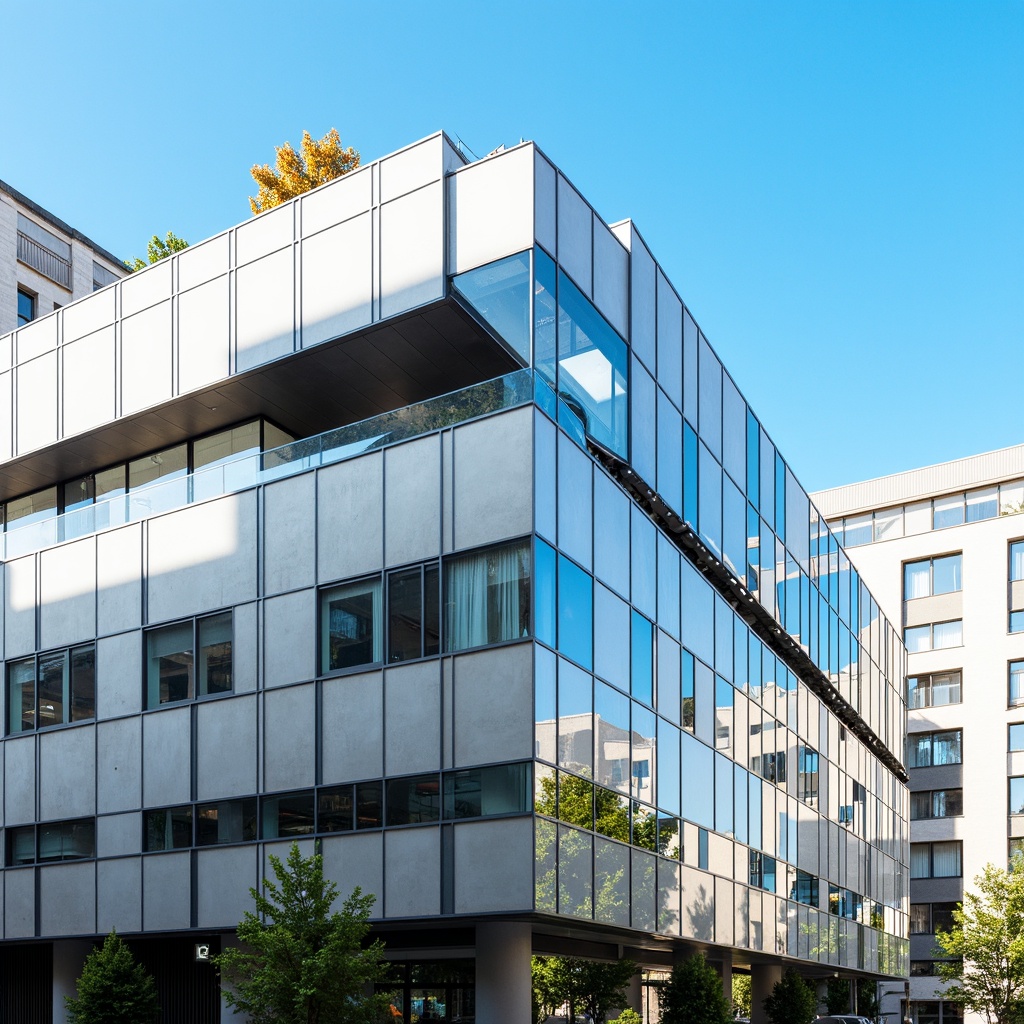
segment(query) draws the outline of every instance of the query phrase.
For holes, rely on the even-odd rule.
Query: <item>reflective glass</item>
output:
[[[722,555],[722,475],[721,468],[708,448],[702,442],[699,446],[699,532],[701,537],[718,557]]]
[[[226,692],[232,690],[232,612],[199,619],[199,646],[200,650],[199,673],[199,695],[205,695]]]
[[[939,529],[964,523],[964,498],[961,494],[933,500],[933,529]]]
[[[715,617],[715,667],[718,673],[731,681],[733,677],[733,633],[734,613],[726,602],[716,594],[714,603]]]
[[[732,836],[734,828],[733,781],[732,762],[720,754],[716,754],[714,759],[715,775],[714,783],[715,797],[715,830],[724,835]]]
[[[715,794],[713,783],[714,763],[712,750],[687,733],[682,733],[681,738],[682,817],[708,828],[714,828]]]
[[[658,452],[656,438],[660,431],[658,406],[660,401],[667,401],[656,387],[654,380],[637,358],[633,357],[631,367],[630,389],[631,393],[630,409],[631,421],[631,465],[641,478],[652,486],[660,488],[655,476],[661,472],[659,456],[664,460],[671,452]]]
[[[682,417],[664,393],[659,388],[657,403],[657,490],[669,507],[679,514],[682,510]],[[635,436],[632,445],[635,460],[638,445]],[[634,409],[638,400],[634,389]]]
[[[658,587],[658,599],[657,620],[659,625],[673,636],[679,639],[680,604],[679,562],[680,558],[678,548],[658,531],[657,540],[658,565],[657,569]]]
[[[683,317],[683,411],[690,423],[696,423],[698,414],[698,343],[699,331],[689,311],[684,308]]]
[[[594,474],[594,563],[596,576],[614,590],[628,599],[630,587],[630,499],[603,473],[599,472]]]
[[[635,799],[654,804],[656,797],[655,747],[656,743],[656,717],[650,710],[633,701],[631,705],[631,776],[632,794]]]
[[[190,699],[193,695],[193,669],[194,647],[193,622],[183,623],[149,631],[146,635],[147,653],[147,707],[152,708],[167,703]]]
[[[460,771],[446,772],[444,776],[444,818],[457,819],[483,817],[494,815],[529,813],[532,786],[530,775],[530,765],[524,764],[498,765]]]
[[[630,688],[632,695],[650,705],[653,701],[653,634],[651,622],[634,610],[631,614],[631,683]]]
[[[267,839],[293,837],[312,834],[315,828],[315,798],[312,791],[300,792],[262,797],[262,838]]]
[[[1024,580],[1024,541],[1018,541],[1010,544],[1010,581],[1016,581]]]
[[[556,328],[558,317],[556,294],[556,269],[554,261],[539,248],[534,250],[534,367],[550,382],[554,383],[556,374]]]
[[[383,784],[377,780],[358,783],[355,788],[356,792],[355,800],[356,826],[357,830],[383,827]]]
[[[95,715],[95,646],[90,645],[70,650],[71,669],[70,674],[70,721],[74,722],[92,719]]]
[[[22,497],[11,500],[6,503],[6,520],[8,530],[20,527],[52,517],[56,513],[57,505],[57,490],[55,486]]]
[[[95,820],[91,818],[77,821],[45,823],[38,826],[38,861],[43,862],[91,858],[95,856]]]
[[[974,522],[996,517],[999,513],[998,487],[990,487],[968,492],[966,496],[966,522]]]
[[[528,635],[530,626],[530,546],[527,540],[488,549],[445,562],[445,650],[454,651],[520,638]]]
[[[1024,723],[1015,723],[1009,725],[1008,736],[1008,748],[1010,752],[1024,750]]]
[[[7,733],[13,734],[34,729],[36,724],[35,715],[35,658],[29,658],[19,661],[12,661],[7,663],[7,708],[8,712]]]
[[[711,349],[705,337],[701,333],[699,345],[699,433],[716,458],[720,458],[722,451],[722,365]]]
[[[564,659],[558,660],[558,764],[591,779],[593,773],[593,715],[592,677]]]
[[[714,674],[711,669],[700,661],[696,661],[694,674],[695,698],[695,732],[697,737],[710,746],[715,742],[715,691]]]
[[[594,667],[597,674],[625,691],[629,691],[630,659],[629,647],[622,640],[629,632],[630,611],[629,606],[604,586],[595,583],[594,616]]]
[[[1009,702],[1012,706],[1024,702],[1024,661],[1009,662]]]
[[[601,785],[625,794],[629,794],[631,775],[630,746],[630,701],[625,695],[597,680],[594,691],[596,744],[595,757],[595,779]]]
[[[69,695],[70,681],[68,651],[61,651],[40,655],[38,665],[38,677],[37,728],[66,722],[65,709]]]
[[[437,821],[440,817],[441,805],[441,780],[437,772],[425,775],[388,780],[386,791],[387,825],[403,825]]]
[[[592,593],[593,582],[590,576],[563,555],[559,555],[558,578],[558,646],[560,651],[588,669],[592,667],[593,598]]]
[[[201,846],[254,841],[257,837],[257,802],[255,797],[239,800],[228,800],[196,805],[196,845]]]
[[[657,611],[657,531],[653,522],[634,504],[631,508],[631,595],[633,605],[650,618],[656,617]]]
[[[933,624],[933,649],[938,650],[962,645],[962,620],[955,620],[949,622],[937,623]]]
[[[351,831],[354,827],[354,790],[352,785],[344,785],[320,790],[318,794],[317,828],[318,832],[328,832]]]
[[[454,277],[452,283],[456,291],[465,298],[486,323],[521,357],[526,366],[530,361],[530,253],[524,252],[494,262]]]
[[[144,842],[143,847],[145,851],[158,851],[187,848],[191,847],[193,842],[192,831],[192,806],[187,805],[176,807],[146,811],[144,825]]]
[[[534,591],[534,630],[537,638],[552,647],[556,644],[557,611],[556,598],[556,554],[552,547],[538,539],[535,544]]]
[[[659,630],[657,634],[657,707],[660,713],[678,725],[680,721],[679,717],[681,700],[680,685],[680,647],[675,641]]]
[[[682,636],[683,642],[700,658],[710,664],[714,659],[714,591],[687,559],[681,561],[681,590]]]
[[[695,728],[695,702],[694,679],[694,659],[692,654],[684,648],[681,653],[681,707],[682,727],[692,732]]]
[[[933,564],[933,574],[932,591],[935,595],[961,591],[962,588],[961,571],[962,556],[958,554],[934,559]]]
[[[328,589],[320,593],[321,622],[320,627],[321,657],[321,671],[325,672],[364,665],[379,663],[383,660],[383,614],[381,581],[379,577],[369,579]]]
[[[534,686],[535,690],[535,744],[536,756],[550,762],[555,762],[557,757],[557,715],[556,656],[545,648],[535,644]]]
[[[658,729],[657,748],[657,767],[655,785],[658,806],[675,815],[680,814],[680,741],[678,728],[659,718],[657,725]]]
[[[626,345],[564,273],[558,272],[559,317],[558,322],[558,391],[579,415],[589,434],[596,440],[623,458],[628,457],[628,365]]]
[[[698,484],[698,452],[699,448],[697,436],[689,424],[684,422],[683,441],[683,507],[682,512],[684,521],[696,530],[698,522],[699,489]]]

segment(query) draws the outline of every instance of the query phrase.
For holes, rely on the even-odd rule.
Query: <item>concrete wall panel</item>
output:
[[[391,776],[439,769],[441,752],[441,667],[438,661],[427,661],[385,671],[384,690],[385,752],[385,774]]]
[[[85,725],[75,728],[43,732],[39,734],[39,812],[41,820],[67,819],[95,814],[95,782],[96,740],[95,725]]]
[[[385,453],[385,564],[391,566],[437,557],[440,550],[440,519],[441,515],[440,470],[441,457],[439,436],[435,435],[389,449]]]
[[[115,415],[115,348],[114,329],[111,325],[76,342],[63,346],[63,436],[68,437],[113,419]]]
[[[454,660],[453,727],[455,766],[465,766],[529,758],[533,755],[532,644],[520,644],[492,650],[463,654]],[[495,729],[494,723],[501,721],[501,729]]]
[[[40,555],[40,644],[45,649],[69,645],[93,639],[96,634],[96,540],[92,536],[78,541],[43,551]]]
[[[313,585],[315,581],[315,474],[306,473],[299,476],[268,485],[263,491],[264,505],[263,528],[264,556],[263,560],[264,582],[263,592],[268,595]]]
[[[378,452],[321,469],[318,475],[317,531],[318,575],[320,582],[332,581],[379,569],[383,564],[383,457]]]
[[[136,809],[141,805],[142,721],[138,716],[98,724],[96,728],[96,770],[97,810],[99,814]]]
[[[264,619],[264,685],[269,688],[312,679],[315,673],[316,593],[311,588],[266,600],[263,607]]]
[[[365,674],[325,680],[322,686],[322,781],[326,784],[383,776],[384,729],[383,724],[383,673],[379,671]]]
[[[232,655],[233,688],[235,693],[251,692],[257,688],[258,659],[258,615],[259,609],[256,603],[236,606],[233,611],[233,629],[234,635]]]
[[[259,847],[249,846],[201,849],[197,854],[197,923],[199,927],[235,928],[247,909],[252,909],[252,900],[248,889],[259,884]]]
[[[263,788],[269,792],[311,787],[315,780],[315,744],[312,740],[315,734],[315,693],[313,684],[265,693],[264,698],[264,728],[265,734]]]
[[[582,197],[565,178],[558,175],[558,261],[588,298],[592,295],[592,210]]]
[[[97,862],[96,869],[97,908],[97,933],[107,934],[114,928],[120,933],[129,933],[142,930],[142,905],[139,895],[142,890],[142,858],[136,857]]]
[[[227,698],[202,702],[197,705],[196,739],[196,796],[201,801],[247,795],[257,791],[257,697],[251,696]]]
[[[188,802],[191,798],[191,713],[189,707],[180,707],[146,715],[143,719],[143,801],[145,806],[171,805]]]
[[[8,939],[35,936],[35,868],[26,869],[9,869],[4,872],[4,937]]]
[[[433,916],[440,914],[440,829],[435,827],[423,827],[387,831],[384,835],[384,855],[386,884],[384,908],[386,918]]]
[[[381,919],[384,915],[384,890],[383,833],[375,832],[334,837],[325,837],[322,841],[322,853],[325,875],[336,882],[341,893],[349,893],[357,886],[361,888],[363,893],[375,895],[376,901],[371,912],[371,919]]]
[[[456,549],[468,548],[525,534],[532,529],[532,497],[532,409],[524,408],[456,428],[454,439],[453,539]]]
[[[4,610],[5,644],[4,649],[5,657],[9,660],[35,651],[36,637],[36,556],[27,556],[9,561],[5,565],[4,584],[5,605]]]
[[[179,295],[177,313],[178,363],[178,393],[183,394],[227,377],[229,373],[230,353],[229,300],[228,277],[222,276]]]
[[[171,302],[166,301],[125,319],[121,322],[121,407],[122,415],[157,404],[171,398],[172,388]]]
[[[533,830],[531,818],[458,823],[454,829],[454,845],[455,913],[510,912],[532,912],[534,899],[533,860]]]
[[[36,736],[9,737],[3,745],[4,757],[4,821],[6,825],[14,825],[36,821]]]
[[[57,357],[54,351],[26,363],[20,364],[16,371],[16,385],[18,398],[16,421],[18,454],[23,454],[57,441]]]
[[[133,524],[100,535],[96,537],[97,553],[97,629],[101,635],[139,627],[141,623],[142,567],[142,524]]]
[[[242,371],[266,363],[293,351],[294,343],[294,299],[295,283],[293,250],[289,247],[239,269],[235,275],[236,298],[236,371]]]
[[[190,852],[180,852],[142,858],[142,900],[144,929],[150,931],[186,929],[190,926],[191,883]],[[240,916],[232,923],[237,925]]]
[[[97,641],[97,717],[101,719],[137,713],[142,707],[142,634],[138,631],[134,631],[101,638]]]
[[[39,868],[39,935],[86,935],[96,932],[95,916],[96,912],[95,864],[90,862],[43,866]]]
[[[158,622],[221,608],[251,600],[256,596],[256,491],[247,491],[182,509],[149,521],[149,575],[148,584],[149,622]]]
[[[441,297],[444,293],[443,210],[443,184],[439,181],[381,206],[379,251],[380,267],[380,314],[382,318],[394,315]]]

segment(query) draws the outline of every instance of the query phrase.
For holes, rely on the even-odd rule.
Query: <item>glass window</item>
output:
[[[35,658],[30,658],[7,663],[7,704],[8,714],[7,733],[13,734],[34,729],[36,724],[35,693]]]
[[[530,252],[522,252],[453,277],[452,286],[465,299],[488,326],[518,354],[527,366],[530,361]]]
[[[958,816],[963,814],[963,797],[961,789],[944,790],[926,791],[911,793],[910,816],[912,820],[917,820]]]
[[[1009,617],[1009,632],[1013,633],[1024,632],[1024,610],[1020,611],[1011,611]]]
[[[1008,736],[1008,748],[1010,752],[1024,750],[1024,723],[1015,723],[1009,725]]]
[[[1024,580],[1024,541],[1017,541],[1010,544],[1010,567],[1009,572],[1011,581],[1019,581]]]
[[[35,863],[35,826],[20,827],[5,829],[5,865],[12,866]]]
[[[989,487],[967,492],[966,498],[966,522],[974,522],[994,518],[998,515],[998,487]]]
[[[295,837],[314,833],[314,795],[312,791],[300,792],[262,797],[262,838],[267,839]]]
[[[1012,815],[1024,814],[1024,777],[1019,776],[1009,777],[1009,813]]]
[[[532,788],[530,765],[524,764],[498,765],[475,769],[446,772],[444,776],[444,818],[449,819],[475,818],[496,815],[529,813]]]
[[[910,934],[927,934],[931,932],[930,915],[931,905],[926,903],[915,904],[911,903],[910,907],[909,928]]]
[[[962,524],[964,520],[964,498],[963,493],[942,498],[933,501],[933,530]]]
[[[926,767],[932,765],[959,764],[962,759],[962,734],[960,729],[929,733],[913,733],[907,738],[908,753],[907,757],[908,767]]]
[[[874,541],[880,541],[902,537],[904,533],[903,508],[899,507],[874,513],[873,523]]]
[[[387,825],[403,825],[436,821],[440,819],[441,797],[441,781],[438,773],[391,780],[387,781]]]
[[[530,623],[530,542],[522,541],[445,561],[445,650],[452,651],[515,639],[528,635]],[[585,618],[592,630],[592,611],[588,604]]]
[[[567,277],[558,271],[558,389],[561,396],[580,418],[589,436],[623,458],[628,456],[628,357],[625,343]]]
[[[196,845],[202,846],[254,841],[257,837],[257,799],[253,797],[239,800],[228,800],[196,805]]]
[[[933,877],[958,877],[962,875],[962,868],[961,841],[950,841],[948,842],[937,842],[932,844],[932,863]]]
[[[193,653],[194,647],[193,624],[191,621],[149,631],[146,635],[147,653],[147,707],[153,708],[163,704],[190,699],[193,695]]]
[[[956,671],[919,676],[911,676],[907,678],[907,701],[909,709],[916,709],[953,704],[961,702],[961,673]]]
[[[188,805],[146,811],[145,816],[143,849],[150,852],[186,848],[191,847],[193,842],[192,821],[192,807]]]
[[[439,572],[436,564],[388,573],[388,662],[397,662],[439,654],[440,624]]]
[[[260,435],[261,421],[257,419],[193,441],[193,470],[220,464],[247,454],[253,454],[260,451]]]
[[[20,327],[35,319],[36,313],[36,297],[18,288],[17,297],[17,326]]]
[[[93,645],[45,653],[39,656],[8,663],[7,670],[8,732],[12,734],[33,729],[93,719],[95,712],[95,649]]]
[[[381,579],[377,577],[330,588],[320,593],[320,615],[321,672],[326,672],[379,663],[383,656],[383,624]]]
[[[184,477],[188,469],[188,447],[186,443],[128,462],[128,483],[131,491],[153,484],[176,478]]]
[[[1014,706],[1024,703],[1024,661],[1015,661],[1009,663],[1009,704]]]
[[[653,628],[651,622],[635,611],[631,611],[631,659],[630,688],[633,696],[649,705],[653,702]]]
[[[910,600],[935,595],[960,591],[962,587],[962,554],[957,554],[908,563],[904,566],[904,600]]]
[[[8,530],[51,518],[56,514],[57,506],[57,487],[50,487],[19,498],[11,500],[6,503],[6,518]]]
[[[321,789],[318,794],[318,807],[317,830],[323,832],[351,831],[354,827],[354,789],[352,784]]]
[[[962,646],[962,620],[951,620],[951,621],[913,627],[909,627],[904,630],[904,642],[909,654]]]
[[[558,647],[565,655],[589,669],[592,664],[592,581],[590,576],[564,556],[559,554],[558,579]]]
[[[199,694],[203,696],[217,693],[230,692],[232,688],[232,612],[201,618],[198,623],[200,660],[199,669]]]
[[[383,826],[383,784],[377,781],[357,783],[356,788],[356,829],[379,828]]]
[[[954,902],[947,902],[943,903],[935,903],[931,904],[931,931],[936,931],[940,930],[947,931],[951,929],[955,923],[954,914],[959,905]]]
[[[89,818],[75,821],[41,823],[38,827],[38,858],[39,862],[71,860],[91,858],[95,856],[95,819]]]

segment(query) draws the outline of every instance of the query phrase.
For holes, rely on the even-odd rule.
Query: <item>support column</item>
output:
[[[476,925],[476,1019],[479,1024],[521,1024],[532,1019],[531,995],[532,991],[531,971],[532,939],[531,925],[524,922],[484,922]]]
[[[629,1008],[642,1015],[643,1011],[643,1004],[642,977],[641,972],[638,970],[632,977],[625,992],[626,999],[625,1008]]]
[[[68,1019],[64,996],[75,997],[77,993],[77,982],[86,958],[93,949],[93,943],[88,940],[60,940],[52,943],[53,957],[52,964],[53,1024],[66,1024]]]
[[[727,952],[722,961],[720,967],[720,972],[722,983],[723,994],[731,1011],[733,1003],[732,998],[732,968],[731,957]]]
[[[753,965],[751,969],[751,1024],[768,1024],[767,1017],[764,1011],[763,1002],[770,995],[775,984],[782,979],[784,971],[781,965],[771,964],[767,965]]]

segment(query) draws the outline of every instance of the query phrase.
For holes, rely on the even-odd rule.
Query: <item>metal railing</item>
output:
[[[71,289],[71,263],[27,235],[19,231],[17,237],[17,259],[67,289]]]
[[[161,514],[186,505],[235,492],[360,455],[489,414],[533,402],[548,405],[554,397],[548,385],[531,370],[525,369],[470,387],[262,452],[251,454],[169,478],[60,514],[55,514],[21,526],[10,524],[2,537],[2,556],[4,560],[28,554],[58,543]]]

